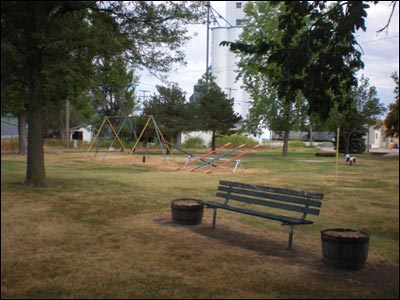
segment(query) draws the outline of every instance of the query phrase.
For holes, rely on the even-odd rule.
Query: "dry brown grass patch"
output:
[[[23,186],[25,159],[14,155],[2,156],[1,240],[2,266],[1,298],[147,298],[151,299],[168,298],[176,299],[189,298],[308,298],[398,298],[398,166],[392,161],[379,161],[365,157],[354,169],[342,168],[336,184],[334,170],[325,163],[306,163],[297,161],[311,157],[299,154],[291,160],[284,160],[278,156],[266,157],[254,153],[244,165],[244,172],[232,173],[231,167],[206,175],[200,172],[174,171],[179,162],[136,163],[125,156],[111,156],[104,159],[91,157],[84,153],[56,153],[46,154],[46,171],[53,186],[45,189],[32,189]],[[170,200],[186,197],[213,200],[220,179],[323,192],[325,196],[320,215],[311,217],[315,224],[295,227],[293,251],[287,248],[288,228],[272,221],[219,210],[216,230],[211,229],[212,210],[205,209],[202,224],[189,226],[177,225],[171,221]],[[320,230],[343,225],[371,233],[369,256],[365,268],[359,271],[342,271],[326,267],[322,261]]]

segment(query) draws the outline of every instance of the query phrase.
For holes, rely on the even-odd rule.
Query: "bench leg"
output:
[[[293,235],[293,225],[290,225],[289,237],[288,246],[289,249],[292,249]]]
[[[215,229],[216,220],[217,208],[213,208],[213,217],[212,224],[212,228]]]

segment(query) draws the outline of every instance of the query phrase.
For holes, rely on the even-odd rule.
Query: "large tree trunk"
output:
[[[284,135],[283,147],[282,156],[284,157],[288,156],[288,148],[289,136],[290,130],[285,130]]]
[[[36,47],[33,47],[36,53],[32,54],[32,59],[30,63],[31,72],[30,76],[29,95],[28,124],[29,127],[28,132],[28,142],[27,165],[27,169],[25,181],[26,185],[34,187],[43,187],[47,186],[44,162],[43,136],[42,131],[42,110],[43,102],[41,68],[41,61],[40,56]]]
[[[19,152],[17,152],[21,155],[26,155],[27,153],[27,138],[26,123],[27,113],[25,112],[21,112],[19,113],[18,114],[18,125],[19,145]]]

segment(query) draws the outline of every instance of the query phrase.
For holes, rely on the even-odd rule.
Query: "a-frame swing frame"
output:
[[[125,146],[121,139],[119,137],[119,133],[122,127],[119,129],[118,134],[116,131],[114,127],[110,121],[108,116],[105,116],[94,138],[87,151],[87,153],[89,152],[95,143],[98,139],[102,131],[105,124],[108,124],[115,136],[114,138],[111,146],[114,144],[115,140],[118,140],[120,144],[123,149],[123,151],[127,151],[128,150]]]
[[[165,148],[169,151],[168,152],[172,154],[172,152],[165,140],[163,136],[161,131],[158,126],[153,115],[149,115],[147,120],[140,134],[137,138],[136,142],[132,148],[130,152],[131,155],[136,149],[138,144],[139,144],[140,140],[150,123],[151,122],[152,122],[155,129],[156,135],[162,151],[164,161],[167,161],[166,157]]]
[[[164,145],[172,155],[172,152],[165,140],[162,134],[160,129],[157,124],[153,115],[149,115],[147,120],[143,129],[138,137],[136,135],[136,130],[134,133],[136,140],[135,144],[129,152],[127,148],[119,137],[119,133],[120,133],[125,123],[128,118],[132,118],[134,116],[126,116],[122,124],[117,132],[112,124],[109,119],[114,117],[105,116],[94,138],[87,151],[87,153],[89,152],[95,143],[99,138],[100,134],[102,131],[105,124],[108,124],[114,134],[114,138],[110,147],[114,146],[115,141],[118,140],[124,152],[131,154],[135,151],[139,143],[141,138],[145,132],[151,121],[155,129],[156,135],[162,151],[164,161],[167,161],[166,156]],[[106,152],[103,158],[106,156],[107,152]],[[119,117],[122,118],[124,117]]]

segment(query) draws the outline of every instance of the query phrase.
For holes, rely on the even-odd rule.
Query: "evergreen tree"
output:
[[[190,122],[190,118],[185,101],[185,94],[181,88],[175,83],[173,83],[168,86],[156,86],[159,95],[153,95],[150,100],[144,103],[144,114],[154,116],[161,131],[165,138],[172,143],[174,138],[176,138],[177,134],[189,128],[188,122]]]
[[[339,144],[339,151],[340,153],[349,154],[360,154],[365,152],[366,150],[366,142],[365,137],[367,133],[367,128],[361,126],[356,128],[355,128],[352,132],[350,136],[349,136],[347,131],[341,129],[340,133]],[[336,143],[334,143],[335,148],[336,147]]]
[[[380,117],[386,110],[383,104],[379,102],[379,97],[378,99],[376,89],[374,86],[370,86],[368,78],[362,77],[358,87],[351,90],[346,96],[347,109],[343,111],[335,110],[331,110],[331,122],[334,124],[339,124],[340,128],[341,136],[339,140],[340,145],[339,150],[340,152],[349,154],[352,153],[361,153],[365,151],[365,139],[360,138],[365,135],[368,127],[376,124]],[[332,129],[338,125],[332,125]]]
[[[198,82],[197,96],[192,99],[192,112],[195,116],[197,123],[196,127],[201,130],[212,132],[212,150],[215,150],[215,140],[218,133],[224,134],[230,132],[241,119],[240,115],[234,112],[233,107],[233,99],[228,99],[226,95],[216,83],[215,78],[211,73],[206,73]]]

